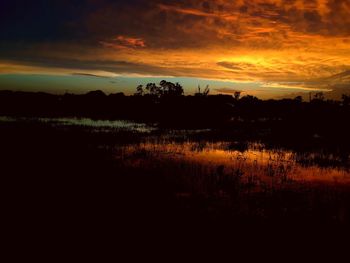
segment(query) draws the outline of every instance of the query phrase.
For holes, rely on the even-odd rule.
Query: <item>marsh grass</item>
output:
[[[168,186],[175,199],[180,202],[185,210],[196,210],[200,207],[213,216],[223,213],[239,218],[259,218],[260,220],[281,218],[285,220],[321,220],[325,219],[345,222],[348,220],[349,204],[344,200],[349,200],[350,175],[347,169],[342,168],[320,167],[312,163],[307,165],[300,164],[296,153],[277,149],[273,150],[265,150],[261,143],[249,144],[247,151],[233,150],[229,143],[223,142],[192,142],[188,141],[180,143],[161,139],[157,142],[144,141],[137,144],[127,145],[121,148],[118,157],[125,169],[130,169],[136,174],[156,175],[163,180],[163,186]]]
[[[242,178],[258,184],[263,183],[272,183],[276,185],[291,181],[322,181],[330,183],[337,181],[344,183],[349,183],[350,175],[347,167],[335,166],[335,162],[336,158],[332,156],[329,158],[325,155],[314,153],[300,155],[294,152],[281,149],[265,150],[262,143],[253,143],[247,144],[245,151],[232,149],[232,143],[224,142],[195,142],[187,141],[182,143],[167,140],[151,141],[146,140],[138,144],[133,144],[126,147],[122,148],[123,156],[126,156],[126,162],[133,160],[146,165],[150,162],[162,161],[166,160],[176,163],[181,166],[181,163],[189,163],[200,165],[208,169],[214,170],[220,167],[221,173],[232,174],[238,170],[243,174]],[[314,158],[319,158],[318,160],[326,160],[333,165],[324,164],[323,166],[318,165]],[[134,158],[141,154],[141,158]],[[131,156],[130,160],[127,156]]]
[[[185,135],[179,131],[164,134],[156,132],[146,133],[116,128],[105,129],[101,131],[81,125],[54,125],[44,122],[22,122],[14,121],[1,123],[1,155],[6,178],[15,175],[16,181],[15,186],[18,198],[29,199],[34,195],[39,197],[34,201],[40,204],[38,210],[46,211],[44,207],[55,207],[63,204],[72,210],[82,207],[90,214],[94,211],[106,214],[115,213],[117,218],[122,215],[128,219],[147,217],[154,218],[167,214],[171,218],[191,219],[215,218],[220,221],[235,222],[244,222],[251,220],[278,222],[314,222],[349,223],[350,199],[349,174],[346,161],[344,166],[319,166],[315,160],[317,156],[327,158],[327,153],[299,153],[281,148],[268,148],[261,142],[244,142],[195,139],[186,131]],[[308,162],[302,162],[309,156],[313,158]],[[335,154],[331,159],[338,159]]]

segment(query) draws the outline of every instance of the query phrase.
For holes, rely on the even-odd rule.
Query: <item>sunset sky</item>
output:
[[[68,91],[79,93],[97,89],[107,92],[122,92],[132,95],[136,86],[165,79],[183,84],[186,94],[192,94],[198,85],[210,85],[212,94],[219,93],[231,94],[235,89],[263,98],[289,96],[321,90],[335,97],[350,91],[350,0],[219,0],[213,1],[185,0],[176,1],[154,0],[54,0],[48,1],[0,0],[0,89],[45,91],[59,93]]]

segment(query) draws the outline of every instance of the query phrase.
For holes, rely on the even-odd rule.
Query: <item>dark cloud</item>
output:
[[[54,0],[48,1],[2,0],[0,4],[0,26],[1,32],[0,39],[4,41],[43,41],[76,40],[97,43],[119,35],[144,39],[154,47],[167,47],[200,46],[223,41],[219,32],[223,30],[230,32],[237,33],[237,23],[243,22],[257,26],[262,22],[259,18],[283,23],[298,31],[333,35],[350,33],[350,20],[349,16],[350,4],[349,0],[330,0],[322,7],[318,6],[318,1],[310,0],[297,1],[274,1],[268,0],[244,1],[243,6],[231,1],[207,1],[191,0],[187,1],[143,0],[116,1],[106,0]],[[235,21],[228,19],[230,15],[237,15],[241,18]],[[221,23],[222,28],[216,28],[211,25]],[[224,41],[231,41],[231,37],[227,35]],[[321,8],[327,8],[326,12]]]
[[[73,76],[85,76],[89,77],[104,78],[110,78],[110,77],[99,75],[87,73],[82,73],[76,72],[78,73],[72,73]]]
[[[153,75],[161,74],[165,75],[169,73],[168,69],[164,68],[164,69],[157,66],[140,63],[129,62],[127,61],[105,60],[81,60],[73,58],[62,58],[56,57],[53,59],[52,57],[38,54],[36,55],[29,55],[27,54],[24,56],[21,55],[17,56],[9,54],[2,54],[1,61],[5,63],[15,63],[21,65],[27,66],[31,66],[43,68],[50,68],[78,70],[88,70],[103,71],[111,73],[122,74],[132,73],[137,74],[155,74]]]
[[[256,68],[256,66],[252,64],[248,63],[235,63],[231,62],[222,61],[217,63],[217,65],[218,65],[225,68],[232,70],[239,71],[248,69],[252,69]]]
[[[233,95],[237,92],[243,92],[240,90],[228,88],[218,88],[220,89],[216,89],[214,90],[218,93],[225,94]]]
[[[236,79],[257,78],[279,79],[293,77],[301,72],[303,76],[335,71],[339,71],[341,60],[349,57],[347,50],[349,43],[341,43],[335,38],[339,37],[350,38],[350,0],[243,0],[239,1],[219,0],[215,1],[185,0],[56,0],[47,1],[2,0],[0,4],[0,60],[18,63],[22,65],[71,69],[78,73],[84,70],[96,70],[127,74],[186,76],[199,76],[223,78],[235,77]],[[289,52],[318,52],[321,57],[326,45],[329,58],[337,57],[332,52],[333,40],[337,42],[342,50],[336,61],[331,61],[326,65],[317,60],[307,62],[296,59],[295,65],[289,66]],[[259,50],[286,51],[279,62],[268,61],[264,64],[246,62],[230,62],[230,57],[237,57],[245,55],[257,56]],[[179,59],[173,54],[168,56],[169,52],[186,54],[180,59],[188,65],[179,65]],[[312,39],[329,38],[318,45]],[[204,66],[191,66],[197,61],[201,61]],[[155,59],[160,52],[165,56]],[[228,58],[220,53],[229,52]],[[241,54],[240,50],[245,50],[247,54]],[[216,54],[208,58],[210,52]],[[247,72],[240,76],[238,72]],[[281,59],[286,64],[281,66]]]
[[[215,76],[221,73],[212,69],[191,68],[182,66],[176,66],[163,67],[151,64],[125,61],[107,60],[81,60],[77,59],[59,58],[52,59],[51,57],[39,56],[30,56],[22,56],[14,57],[16,56],[2,57],[2,63],[15,63],[19,65],[50,69],[63,69],[75,71],[102,71],[107,73],[122,74],[133,74],[147,76],[147,75],[156,76],[160,76],[195,77],[204,74]],[[85,75],[92,76],[92,74],[83,72],[79,75]]]

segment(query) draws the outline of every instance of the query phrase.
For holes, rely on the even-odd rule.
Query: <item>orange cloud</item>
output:
[[[239,14],[227,13],[219,12],[221,13],[214,13],[206,11],[203,11],[199,9],[191,8],[186,8],[161,4],[160,3],[159,8],[162,10],[180,13],[182,14],[189,15],[200,16],[204,17],[215,18],[234,21],[238,19]]]
[[[100,44],[105,47],[110,48],[118,49],[141,48],[145,48],[146,46],[145,41],[141,38],[134,38],[120,35],[110,40],[109,42],[105,41],[100,41]]]
[[[76,73],[85,70],[98,70],[114,74],[155,76],[178,76],[260,83],[266,89],[284,89],[293,87],[297,90],[328,88],[319,81],[311,85],[310,81],[327,77],[350,69],[350,1],[346,0],[243,0],[231,1],[227,0],[205,1],[196,0],[180,1],[153,0],[155,1],[137,0],[138,5],[121,1],[112,4],[108,1],[94,1],[97,7],[84,15],[76,25],[70,25],[66,31],[76,35],[76,39],[63,39],[52,41],[24,41],[24,46],[10,42],[0,52],[1,61],[12,62],[11,71],[15,71],[15,64],[22,71],[31,66],[35,67],[66,70],[74,69]]]

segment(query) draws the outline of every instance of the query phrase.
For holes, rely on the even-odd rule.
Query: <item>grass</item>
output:
[[[337,163],[332,161],[332,165],[321,167],[314,160],[316,156],[328,156],[320,154],[312,155],[311,162],[303,162],[311,153],[300,154],[292,151],[266,148],[260,143],[192,139],[191,135],[183,135],[178,131],[173,134],[141,133],[124,129],[98,130],[78,125],[59,126],[41,122],[1,122],[1,144],[2,176],[9,191],[7,197],[19,218],[44,216],[55,221],[59,218],[89,218],[101,223],[106,220],[111,224],[122,221],[121,226],[131,224],[138,220],[145,222],[191,222],[208,221],[236,227],[241,224],[261,222],[286,225],[318,223],[348,225],[350,221],[350,201],[349,172],[346,166],[332,167]]]
[[[225,151],[226,143],[195,143],[191,142],[179,143],[163,142],[159,144],[144,143],[124,147],[121,162],[128,169],[132,169],[132,174],[156,174],[171,190],[174,196],[184,202],[188,202],[188,209],[195,212],[198,207],[204,208],[207,213],[212,215],[229,214],[236,219],[277,220],[275,219],[307,221],[347,222],[348,218],[348,203],[343,201],[350,199],[348,194],[350,174],[346,170],[340,169],[322,168],[315,166],[303,166],[298,163],[295,154],[278,150],[272,151],[254,151],[254,147],[261,147],[261,145],[253,145],[249,151],[243,153],[238,151]],[[201,200],[202,204],[192,204],[193,200]],[[314,215],[315,208],[318,212]]]

